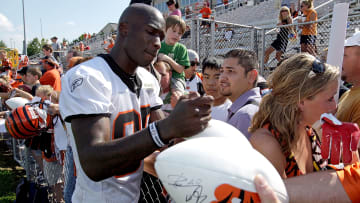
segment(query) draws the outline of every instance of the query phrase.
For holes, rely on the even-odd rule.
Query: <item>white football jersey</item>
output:
[[[67,129],[70,137],[70,141],[73,151],[77,172],[77,178],[75,190],[72,199],[73,202],[138,202],[140,191],[140,184],[143,171],[143,162],[141,162],[137,168],[124,175],[113,177],[97,182],[92,181],[84,172],[80,163],[76,146],[71,128],[71,119],[76,117],[96,114],[109,116],[111,120],[111,139],[115,139],[130,135],[139,130],[147,126],[151,109],[156,109],[161,107],[162,101],[159,97],[160,86],[153,75],[143,68],[137,68],[135,76],[131,76],[122,71],[109,55],[101,55],[100,57],[96,57],[69,70],[62,79],[62,89],[60,99],[60,108],[61,114],[66,122]]]

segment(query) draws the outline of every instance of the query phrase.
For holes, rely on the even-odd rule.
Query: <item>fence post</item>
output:
[[[196,43],[196,36],[198,32],[197,28],[196,27],[196,22],[193,18],[191,21],[191,32],[190,30],[191,36],[190,35],[191,39],[191,49],[196,50],[197,50]]]
[[[215,21],[213,20],[211,20],[211,45],[210,56],[214,57],[215,49],[215,37],[216,39],[215,32]]]
[[[261,31],[261,49],[260,47],[261,52],[260,52],[261,54],[259,55],[260,59],[260,74],[263,75],[264,73],[264,60],[265,44],[265,29],[262,28]]]
[[[250,46],[252,50],[258,54],[256,50],[255,49],[255,43],[256,45],[255,38],[255,28],[253,27],[252,26],[251,34],[250,38],[251,36],[250,43],[251,43]]]
[[[197,18],[196,29],[196,44],[197,42],[196,50],[199,55],[200,55],[200,22],[199,18]]]
[[[30,148],[25,146],[25,163],[26,177],[29,182],[30,180],[30,175],[31,177],[30,168]]]

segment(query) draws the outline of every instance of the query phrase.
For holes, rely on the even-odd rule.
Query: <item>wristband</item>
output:
[[[158,131],[156,127],[156,123],[154,122],[149,124],[149,129],[148,127],[151,136],[155,144],[160,148],[165,146],[165,145],[161,139],[159,135]]]

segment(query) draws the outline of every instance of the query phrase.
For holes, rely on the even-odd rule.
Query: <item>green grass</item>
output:
[[[16,198],[15,193],[16,187],[22,177],[24,177],[25,173],[24,169],[20,167],[19,166],[16,161],[13,160],[13,156],[11,151],[10,151],[5,143],[5,140],[0,140],[0,195],[0,203],[8,203],[13,202]]]

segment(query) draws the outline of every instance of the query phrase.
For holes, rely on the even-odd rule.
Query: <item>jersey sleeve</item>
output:
[[[84,67],[80,66],[79,68],[69,71],[63,78],[62,82],[63,86],[60,97],[60,102],[59,102],[61,114],[65,121],[70,122],[72,118],[77,117],[95,115],[104,114],[102,115],[110,116],[111,100],[111,84],[106,79],[101,72],[94,70],[90,70],[89,71],[90,67]],[[85,71],[84,69],[89,69]]]
[[[338,177],[340,180],[347,194],[352,201],[353,202],[360,202],[360,183],[359,185],[360,177],[360,164],[359,162],[355,163],[356,164],[346,166],[343,170],[338,170],[337,173]]]

